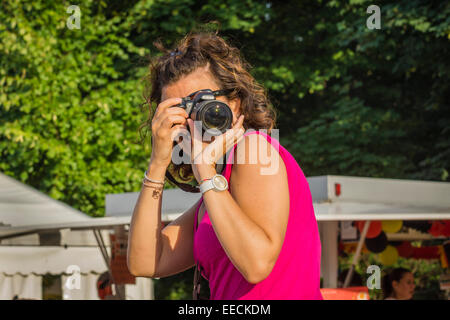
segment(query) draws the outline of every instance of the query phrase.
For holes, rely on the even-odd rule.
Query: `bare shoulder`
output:
[[[289,190],[286,167],[277,149],[264,137],[258,134],[251,134],[244,137],[236,147],[230,180],[232,196],[240,206],[243,211],[268,234],[269,238],[274,239],[279,242],[280,248],[286,230],[289,213]]]
[[[282,182],[284,179],[287,184],[287,171],[283,160],[280,155],[278,150],[264,137],[258,134],[251,134],[244,137],[238,144],[234,154],[232,175],[233,173],[242,177],[250,175],[256,178],[255,175],[264,180],[268,181],[272,181],[276,180]]]

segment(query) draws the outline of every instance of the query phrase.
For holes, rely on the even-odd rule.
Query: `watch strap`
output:
[[[209,190],[214,188],[214,186],[212,180],[213,179],[208,179],[210,180],[204,181],[204,182],[200,184],[199,189],[200,187],[200,191],[202,194]]]

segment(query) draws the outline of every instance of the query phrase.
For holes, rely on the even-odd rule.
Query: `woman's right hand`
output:
[[[187,122],[188,114],[182,107],[171,107],[182,102],[182,98],[171,98],[165,100],[158,105],[152,120],[152,145],[151,158],[150,162],[162,166],[168,167],[171,161],[173,144],[173,139],[179,132],[187,127]]]

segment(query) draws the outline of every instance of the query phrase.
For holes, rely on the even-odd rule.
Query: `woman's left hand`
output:
[[[191,135],[191,161],[192,167],[196,180],[201,184],[203,173],[207,174],[213,170],[215,171],[215,166],[217,162],[232,146],[240,141],[243,137],[244,131],[243,124],[244,116],[241,115],[231,129],[228,129],[223,135],[215,136],[213,142],[203,142],[201,131],[201,127],[194,125],[194,122],[191,118],[187,119]],[[200,122],[197,123],[201,126]]]

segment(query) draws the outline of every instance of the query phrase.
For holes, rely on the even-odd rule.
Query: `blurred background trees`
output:
[[[87,0],[76,3],[81,9],[81,29],[67,29],[69,1],[36,0],[31,2],[5,1],[0,2],[0,170],[92,216],[103,216],[105,194],[138,191],[143,171],[147,166],[151,150],[148,136],[140,143],[138,127],[145,118],[148,106],[141,108],[148,57],[158,54],[152,43],[159,37],[169,47],[186,33],[210,21],[218,21],[220,34],[240,49],[253,68],[251,72],[268,90],[269,95],[279,113],[280,142],[294,155],[307,176],[330,174],[443,181],[449,181],[450,145],[449,78],[450,4],[444,1],[377,1],[381,11],[381,29],[370,30],[366,27],[368,0],[305,1],[207,0],[101,1]]]

